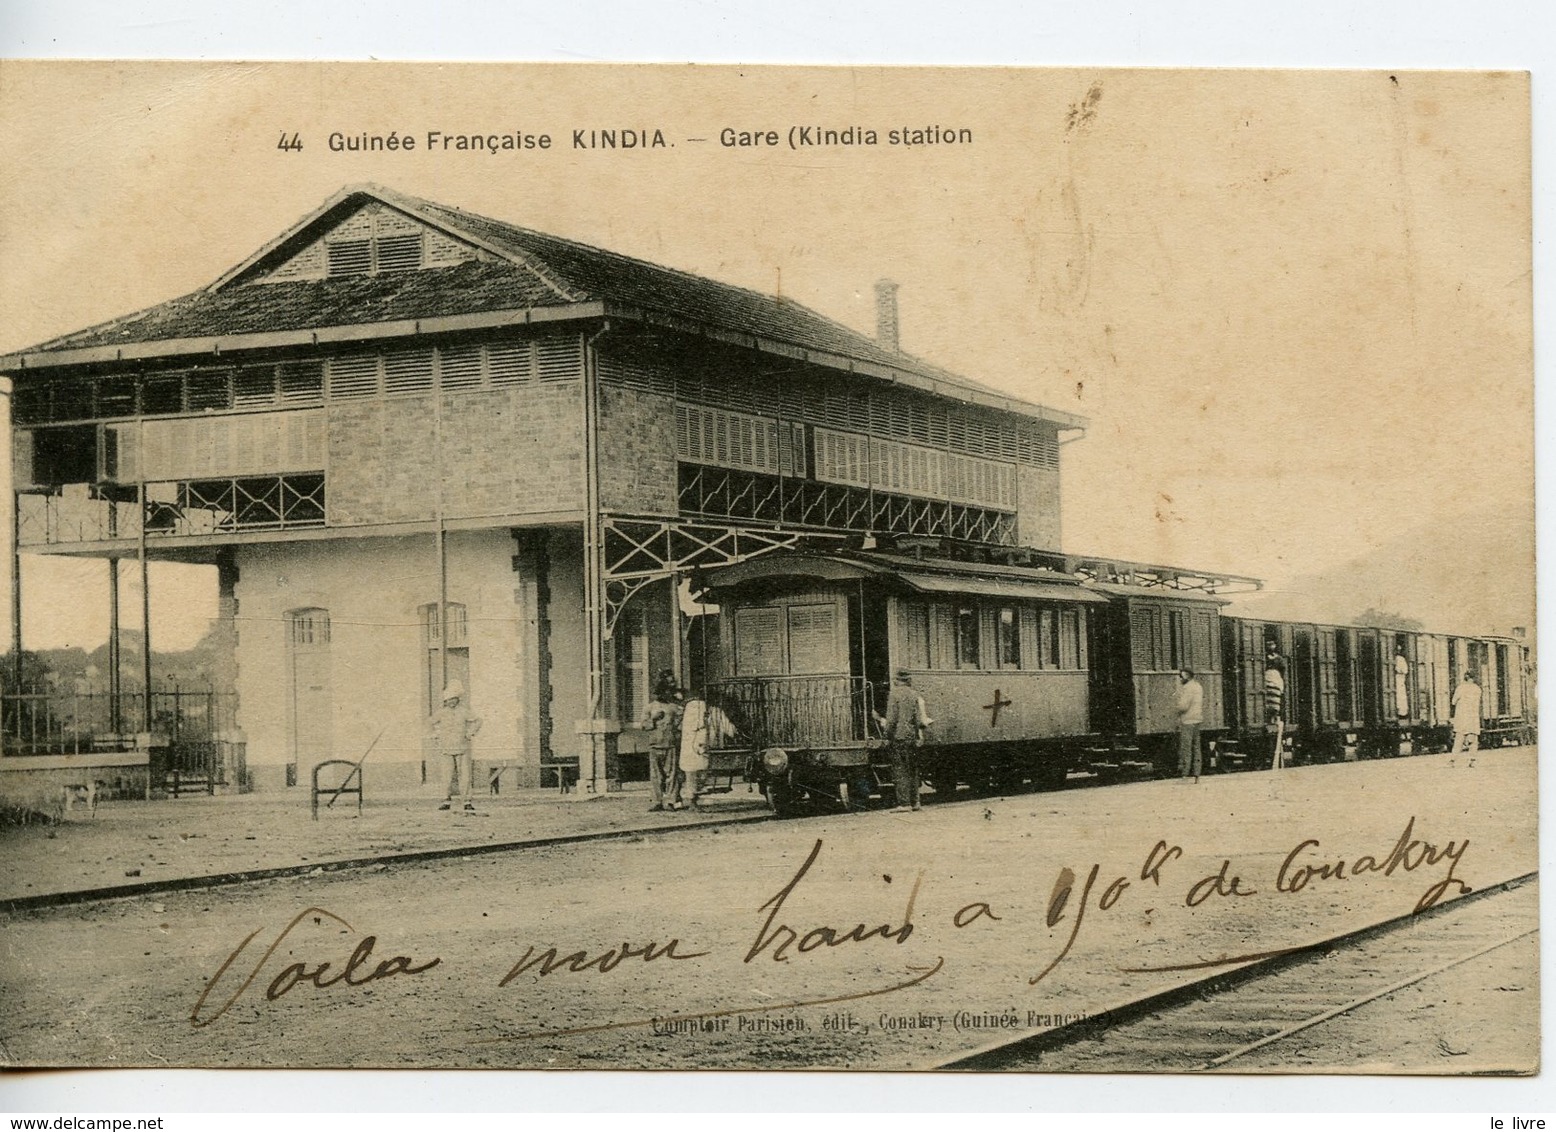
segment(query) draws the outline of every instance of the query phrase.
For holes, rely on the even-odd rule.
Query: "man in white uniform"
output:
[[[1478,750],[1479,733],[1481,726],[1481,702],[1482,692],[1475,680],[1472,672],[1466,669],[1452,697],[1453,752]]]

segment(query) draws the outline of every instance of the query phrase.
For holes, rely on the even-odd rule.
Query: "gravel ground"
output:
[[[1235,1063],[1235,1072],[1312,1072],[1318,1067],[1344,1064],[1357,1073],[1408,1071],[1429,1074],[1462,1074],[1514,1071],[1529,1074],[1538,1072],[1539,995],[1539,938],[1536,934],[1359,1008],[1308,1033],[1296,1035],[1274,1048],[1253,1053]]]
[[[369,796],[359,817],[352,798],[342,798],[334,809],[321,804],[319,821],[310,820],[309,791],[104,803],[94,816],[78,806],[61,825],[0,826],[0,853],[8,866],[0,875],[0,900],[211,875],[413,853],[627,829],[680,826],[733,817],[766,818],[770,812],[763,797],[739,783],[730,794],[711,795],[701,810],[649,813],[646,786],[596,796],[530,789],[476,798],[477,812],[440,811],[441,792]]]
[[[1205,973],[1149,970],[1293,946],[1405,913],[1449,875],[1477,888],[1536,868],[1534,750],[1481,753],[1472,767],[1444,756],[1209,778],[1197,785],[1164,782],[928,806],[921,814],[874,814],[696,830],[675,837],[606,841],[102,902],[7,916],[0,970],[4,1054],[12,1064],[906,1069],[927,1066],[1015,1031],[1027,1033]],[[1410,870],[1312,879],[1298,891],[1276,891],[1282,860],[1306,839],[1319,841],[1296,857],[1311,864],[1387,858],[1408,825],[1413,838],[1457,854]],[[350,985],[297,982],[285,972],[297,962],[327,983],[370,934],[375,946]],[[1403,1071],[1444,1072],[1437,1054],[1402,1045],[1379,1056]],[[597,963],[514,970],[552,947]],[[1140,875],[1158,840],[1167,847],[1158,885]],[[404,956],[387,969],[437,965],[364,982],[380,962]],[[216,979],[217,972],[251,932],[255,941]],[[1353,1071],[1354,1058],[1303,1066]],[[1533,1033],[1507,1063],[1527,1064]],[[263,952],[295,918],[298,923],[267,958]]]

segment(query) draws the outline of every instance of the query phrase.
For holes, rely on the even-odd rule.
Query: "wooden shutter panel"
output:
[[[1151,607],[1133,606],[1130,613],[1132,659],[1133,667],[1136,672],[1151,671],[1154,661],[1155,612]]]
[[[737,610],[735,622],[735,635],[736,675],[781,675],[784,668],[784,655],[780,609],[767,607],[748,607]]]
[[[832,673],[844,669],[837,645],[837,606],[829,603],[790,606],[787,611],[789,664],[788,671],[792,674],[815,674]]]

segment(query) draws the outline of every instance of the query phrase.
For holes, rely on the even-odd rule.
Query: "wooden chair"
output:
[[[332,759],[320,763],[313,767],[311,777],[311,812],[313,820],[318,821],[319,801],[321,795],[330,795],[325,808],[331,808],[341,795],[355,795],[359,817],[361,815],[363,802],[363,780],[362,763],[343,759]],[[333,767],[346,767],[351,768],[338,785],[320,787],[320,772]]]

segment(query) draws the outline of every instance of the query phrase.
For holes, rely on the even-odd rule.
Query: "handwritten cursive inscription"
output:
[[[380,962],[368,970],[377,936],[369,935],[361,938],[339,971],[327,976],[332,964],[327,960],[311,964],[305,961],[289,964],[274,977],[265,992],[266,1001],[276,1001],[302,982],[321,990],[340,985],[357,987],[392,976],[421,974],[438,965],[442,959],[435,958],[420,964],[403,954]],[[256,929],[235,948],[205,986],[189,1016],[191,1024],[198,1028],[209,1025],[227,1012],[257,978],[273,954],[298,926],[311,916],[317,924],[327,919],[354,933],[355,929],[342,918],[320,907],[308,907],[293,918],[263,953],[233,993],[212,1014],[201,1016],[208,998],[246,949],[264,929]]]
[[[585,949],[558,958],[557,948],[551,947],[537,954],[531,945],[522,957],[498,983],[499,988],[507,986],[516,977],[534,968],[543,976],[560,970],[569,973],[580,973],[592,969],[607,974],[627,959],[640,958],[646,963],[660,959],[683,960],[698,958],[708,955],[707,951],[684,953],[677,952],[680,939],[672,939],[661,948],[652,942],[638,948],[625,941],[617,948],[610,948],[591,958]]]
[[[844,932],[832,926],[822,925],[810,929],[803,934],[785,923],[774,924],[788,897],[792,895],[821,853],[824,841],[818,838],[806,860],[787,884],[759,907],[758,911],[768,910],[768,915],[743,960],[748,964],[769,950],[775,963],[789,960],[788,950],[792,945],[798,953],[806,953],[824,946],[830,948],[850,943],[861,943],[873,937],[895,940],[899,945],[905,943],[913,932],[912,913],[923,877],[922,871],[918,874],[908,895],[901,925],[894,928],[888,923],[869,928],[862,922]]]
[[[1299,843],[1286,857],[1277,876],[1276,887],[1279,892],[1297,893],[1315,880],[1347,880],[1368,872],[1391,876],[1401,868],[1408,874],[1424,866],[1434,866],[1446,859],[1449,863],[1446,875],[1427,888],[1413,910],[1420,912],[1432,907],[1445,895],[1450,885],[1458,885],[1458,895],[1470,893],[1471,887],[1453,875],[1469,843],[1468,839],[1447,842],[1442,848],[1412,838],[1415,820],[1412,815],[1393,848],[1381,861],[1372,855],[1361,855],[1349,862],[1341,858],[1312,864],[1298,861],[1308,851],[1320,848],[1320,840],[1310,838]]]

